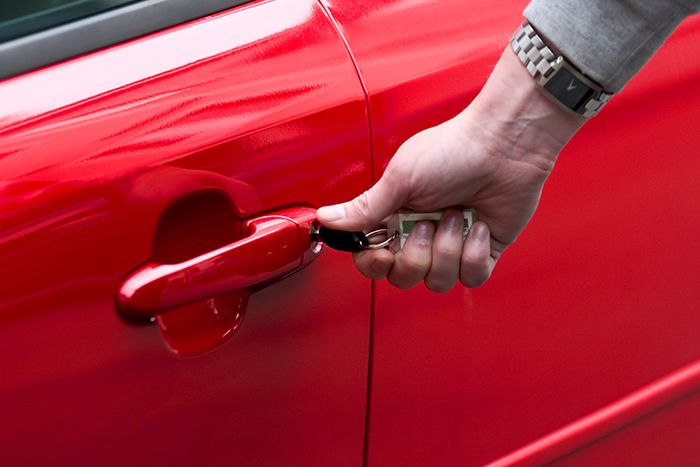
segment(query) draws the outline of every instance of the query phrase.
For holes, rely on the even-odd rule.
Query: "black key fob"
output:
[[[319,240],[329,247],[340,251],[351,252],[359,252],[368,248],[369,241],[366,235],[362,232],[352,232],[336,230],[323,226],[319,226],[317,234],[315,232],[316,240]]]

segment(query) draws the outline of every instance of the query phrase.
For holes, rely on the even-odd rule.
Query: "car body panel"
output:
[[[496,460],[507,465],[524,449],[523,462],[558,460],[576,465],[629,460],[624,451],[636,448],[635,459],[664,461],[663,449],[673,449],[679,463],[693,458],[700,423],[694,423],[696,379],[687,379],[674,395],[641,403],[632,395],[646,383],[667,392],[665,375],[700,358],[696,242],[700,232],[696,110],[700,104],[700,19],[689,18],[638,77],[578,134],[562,154],[534,220],[503,258],[489,284],[475,291],[458,287],[446,295],[434,295],[423,287],[401,292],[382,281],[372,285],[355,271],[348,254],[326,250],[306,268],[267,287],[237,291],[157,315],[155,325],[126,323],[114,308],[118,291],[128,276],[147,263],[177,263],[240,239],[246,223],[296,207],[344,202],[369,187],[405,138],[456,114],[477,94],[520,19],[526,1],[265,0],[0,82],[0,362],[3,460],[13,463],[73,463],[94,460],[102,464],[359,465],[379,465],[477,465]],[[635,410],[635,418],[615,418],[605,409],[616,400]],[[590,433],[570,431],[600,413]]]
[[[700,454],[700,444],[698,440],[700,436],[700,395],[694,391],[684,399],[660,410],[651,412],[646,419],[639,422],[587,446],[557,460],[553,465],[560,466],[589,466],[594,465],[599,467],[626,465],[689,466],[696,465]]]
[[[446,295],[432,294],[422,285],[406,293],[380,281],[375,286],[368,447],[368,465],[478,465],[491,461],[564,426],[700,357],[700,327],[698,275],[700,220],[697,211],[699,160],[696,112],[700,105],[700,17],[689,18],[634,80],[574,138],[561,155],[533,221],[499,263],[490,282],[476,291],[456,288]],[[525,1],[469,1],[413,2],[324,0],[347,40],[368,91],[376,179],[400,144],[417,131],[437,124],[461,111],[477,94],[522,17]],[[685,437],[698,432],[697,424],[687,424]],[[659,433],[659,442],[677,433]]]
[[[339,465],[359,465],[363,454],[371,286],[354,268],[349,255],[327,250],[302,271],[250,294],[246,289],[163,313],[155,325],[126,323],[115,310],[117,291],[128,274],[149,261],[175,263],[238,240],[245,221],[289,208],[339,202],[369,187],[371,176],[369,132],[363,91],[341,38],[317,1],[275,0],[254,3],[21,76],[0,82],[0,352],[3,461],[13,464],[307,465],[308,459]],[[215,351],[205,345],[214,339],[219,345]]]

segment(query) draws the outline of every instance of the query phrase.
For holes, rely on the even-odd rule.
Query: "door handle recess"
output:
[[[245,221],[243,228],[245,237],[237,241],[183,262],[175,264],[148,263],[127,277],[118,291],[117,306],[124,317],[139,320],[151,317],[165,310],[237,290],[267,283],[283,277],[305,266],[317,256],[321,248],[311,241],[310,232],[316,217],[315,208],[297,207]]]

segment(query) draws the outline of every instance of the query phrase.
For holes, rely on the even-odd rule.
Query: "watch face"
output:
[[[544,86],[544,88],[566,106],[574,111],[578,111],[581,107],[592,95],[594,91],[586,84],[565,68],[560,68]]]

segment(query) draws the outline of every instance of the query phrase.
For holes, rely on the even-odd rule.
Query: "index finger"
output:
[[[376,250],[368,250],[353,254],[353,259],[358,270],[365,276],[373,280],[382,280],[386,278],[392,269],[394,262],[394,253],[387,249],[378,249]]]

